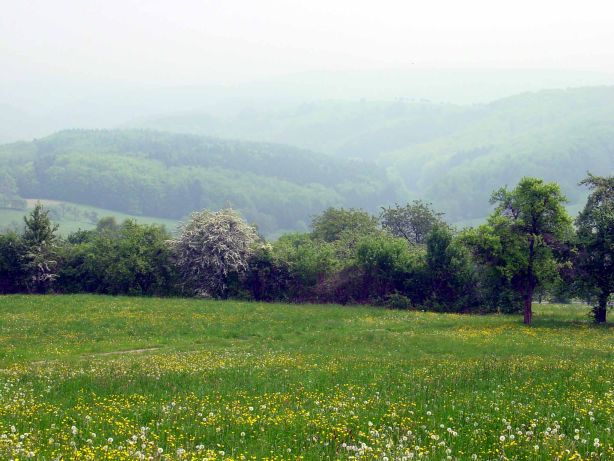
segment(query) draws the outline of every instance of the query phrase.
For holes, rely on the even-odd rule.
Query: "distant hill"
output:
[[[514,185],[523,175],[537,176],[560,183],[570,200],[570,209],[578,210],[587,193],[576,186],[587,170],[597,174],[614,174],[614,87],[593,87],[527,93],[486,104],[465,106],[414,101],[333,101],[304,104],[282,110],[262,109],[224,117],[219,114],[195,113],[161,117],[132,123],[143,128],[109,130],[67,130],[39,140],[0,145],[0,209],[23,209],[25,197],[60,200],[141,216],[178,220],[195,209],[234,206],[267,235],[305,228],[312,216],[329,206],[361,207],[376,213],[379,206],[416,198],[428,199],[453,222],[474,223],[488,214],[490,192],[503,185]]]
[[[358,158],[370,160],[387,169],[391,178],[402,184],[409,195],[427,199],[446,212],[451,220],[463,220],[483,217],[488,211],[488,199],[492,190],[506,184],[511,185],[527,174],[561,182],[573,205],[582,200],[585,194],[576,185],[588,170],[598,174],[614,174],[614,86],[537,91],[501,99],[491,103],[464,106],[405,100],[387,101],[334,101],[305,104],[282,110],[244,112],[237,116],[225,118],[203,113],[177,114],[133,122],[132,126],[148,127],[177,132],[196,133],[258,141],[281,142],[330,154],[338,158]]]
[[[375,70],[313,71],[266,77],[252,81],[207,85],[165,87],[144,81],[127,83],[105,79],[92,81],[84,78],[46,80],[44,86],[36,79],[5,79],[0,89],[0,143],[40,138],[66,128],[95,129],[117,127],[127,121],[160,115],[193,112],[212,114],[217,118],[258,113],[291,111],[302,104],[331,100],[343,101],[376,100],[391,101],[399,98],[458,104],[485,103],[515,94],[547,88],[563,88],[614,84],[614,73],[555,69],[526,69],[420,68],[413,65],[405,68],[392,68]],[[238,134],[223,137],[244,138],[243,134]],[[200,134],[216,135],[208,131]],[[275,138],[269,142],[281,142]]]
[[[79,203],[129,214],[180,220],[192,211],[204,208],[215,209],[230,205],[243,212],[247,219],[258,224],[263,233],[270,234],[289,229],[304,229],[312,216],[329,206],[360,206],[373,210],[398,198],[398,190],[389,180],[384,169],[370,162],[336,158],[284,145],[223,140],[210,137],[174,134],[143,130],[67,130],[39,140],[9,144],[0,146],[0,169],[6,178],[4,192],[0,189],[0,195],[13,198],[34,197]]]

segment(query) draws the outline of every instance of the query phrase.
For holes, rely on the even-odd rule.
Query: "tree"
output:
[[[437,225],[428,235],[426,241],[426,273],[430,286],[431,302],[435,308],[456,311],[469,310],[475,305],[476,297],[474,274],[469,252],[453,234],[449,227],[444,225]]]
[[[39,201],[29,215],[30,216],[24,216],[25,228],[24,227],[23,239],[27,246],[32,246],[49,245],[54,244],[57,238],[56,234],[55,234],[59,227],[58,223],[53,225],[49,217],[49,210],[45,210],[43,206]]]
[[[237,212],[231,209],[224,209],[217,212],[204,211],[193,213],[187,223],[182,226],[180,235],[175,239],[170,240],[170,244],[175,257],[176,264],[185,284],[197,294],[203,296],[225,296],[229,274],[241,274],[248,268],[248,261],[253,251],[253,246],[258,240],[258,235],[254,227],[246,223]]]
[[[589,173],[587,178],[580,183],[592,190],[585,206],[576,219],[578,250],[575,263],[582,283],[597,292],[598,304],[593,308],[594,322],[601,323],[606,322],[606,313],[609,296],[614,292],[614,176],[606,177],[600,177],[594,176]]]
[[[104,232],[113,233],[119,231],[120,227],[116,220],[114,216],[107,216],[99,219],[96,225],[96,230],[101,233]]]
[[[435,226],[443,224],[442,213],[435,212],[432,208],[431,204],[418,200],[416,200],[403,206],[396,204],[395,207],[382,208],[381,219],[382,227],[394,236],[404,238],[410,243],[414,245],[420,245],[425,243],[428,235]]]
[[[363,236],[371,234],[378,231],[377,219],[365,211],[356,209],[332,208],[326,210],[312,220],[312,238],[328,242],[332,242],[340,240],[350,234]]]
[[[57,277],[56,243],[57,239],[56,232],[59,226],[52,223],[49,217],[49,210],[45,210],[39,201],[30,214],[24,217],[25,226],[22,238],[23,244],[22,265],[26,278],[25,283],[28,291],[41,292],[46,291]]]
[[[524,307],[524,324],[531,324],[533,295],[537,287],[556,278],[558,273],[557,248],[572,234],[571,221],[563,205],[566,201],[557,183],[545,183],[542,179],[524,177],[512,192],[503,187],[492,195],[491,203],[497,203],[495,211],[489,218],[487,224],[481,226],[469,235],[468,241],[477,257],[483,264],[495,266],[500,276],[507,278],[511,284],[522,296]]]

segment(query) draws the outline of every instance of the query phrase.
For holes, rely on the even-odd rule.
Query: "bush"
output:
[[[421,273],[423,264],[421,250],[411,248],[408,242],[404,239],[383,235],[378,236],[366,237],[358,244],[356,254],[356,266],[362,270],[363,280],[360,298],[366,300],[373,300],[386,298],[392,293],[401,293],[412,296],[408,291],[420,290]]]
[[[413,305],[411,301],[408,297],[398,293],[392,293],[385,298],[384,306],[391,309],[405,310],[412,309]]]
[[[287,267],[289,277],[288,286],[288,294],[291,299],[300,301],[315,300],[315,287],[329,277],[339,268],[340,264],[336,257],[333,245],[322,241],[313,240],[309,234],[286,234],[274,243],[272,249],[272,255],[278,263]]]
[[[151,295],[167,295],[175,293],[177,278],[171,259],[171,255],[167,243],[169,236],[163,227],[154,225],[140,225],[133,221],[128,220],[116,229],[101,228],[88,234],[80,233],[76,238],[80,243],[63,245],[61,249],[61,261],[58,282],[58,288],[66,292],[92,292],[112,294]]]
[[[426,271],[430,287],[430,296],[427,302],[434,310],[459,312],[473,310],[477,303],[477,294],[475,288],[475,274],[469,251],[454,237],[451,230],[446,225],[438,225],[433,228],[426,240]]]
[[[249,293],[252,299],[259,301],[280,301],[289,299],[290,276],[288,263],[275,256],[270,245],[265,245],[256,249],[249,259],[248,265],[242,285]]]
[[[23,282],[26,275],[21,266],[21,256],[24,251],[23,243],[21,237],[13,231],[5,234],[0,234],[0,293],[4,294],[17,292],[23,288]]]
[[[206,210],[193,214],[181,230],[181,234],[170,242],[177,267],[181,275],[184,286],[193,293],[200,296],[207,296],[224,297],[228,295],[228,287],[229,277],[234,273],[241,275],[248,267],[248,261],[253,251],[254,245],[259,239],[254,227],[246,223],[237,212],[231,209],[226,209],[216,212],[210,212]]]

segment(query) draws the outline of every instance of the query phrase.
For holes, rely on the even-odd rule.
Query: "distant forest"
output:
[[[20,142],[0,146],[0,209],[25,209],[24,198],[55,199],[137,215],[181,220],[194,210],[235,207],[265,235],[277,235],[288,230],[306,230],[312,217],[329,207],[358,207],[377,214],[383,205],[423,198],[445,213],[447,221],[455,223],[484,218],[489,212],[488,197],[492,190],[503,184],[513,184],[526,174],[559,182],[572,207],[584,203],[586,192],[576,186],[588,171],[614,172],[614,87],[599,87],[529,93],[471,107],[402,100],[387,102],[320,102],[279,110],[249,112],[226,118],[205,114],[189,114],[160,117],[126,125],[125,130],[69,130],[29,142]]]
[[[339,159],[282,145],[229,141],[204,137],[137,130],[121,131],[71,130],[28,143],[17,143],[0,147],[0,162],[3,167],[3,186],[4,205],[20,206],[19,197],[34,197],[70,201],[133,214],[177,219],[202,208],[217,209],[230,205],[240,210],[249,221],[257,223],[262,232],[268,233],[281,229],[303,229],[311,216],[330,206],[364,206],[371,210],[395,197],[395,188],[388,181],[384,170],[363,161]]]

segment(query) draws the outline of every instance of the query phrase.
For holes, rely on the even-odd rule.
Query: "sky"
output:
[[[614,73],[614,3],[610,1],[492,0],[367,1],[355,0],[142,0],[18,0],[1,0],[0,31],[0,84],[20,84],[45,79],[49,82],[107,82],[124,84],[177,86],[237,83],[300,72],[402,68],[535,68],[585,70]]]
[[[44,136],[62,128],[101,128],[122,126],[132,120],[170,113],[202,112],[221,116],[253,109],[276,108],[321,100],[370,100],[424,99],[440,103],[475,104],[538,89],[614,84],[614,2],[601,0],[401,0],[301,0],[0,0],[0,142]]]

